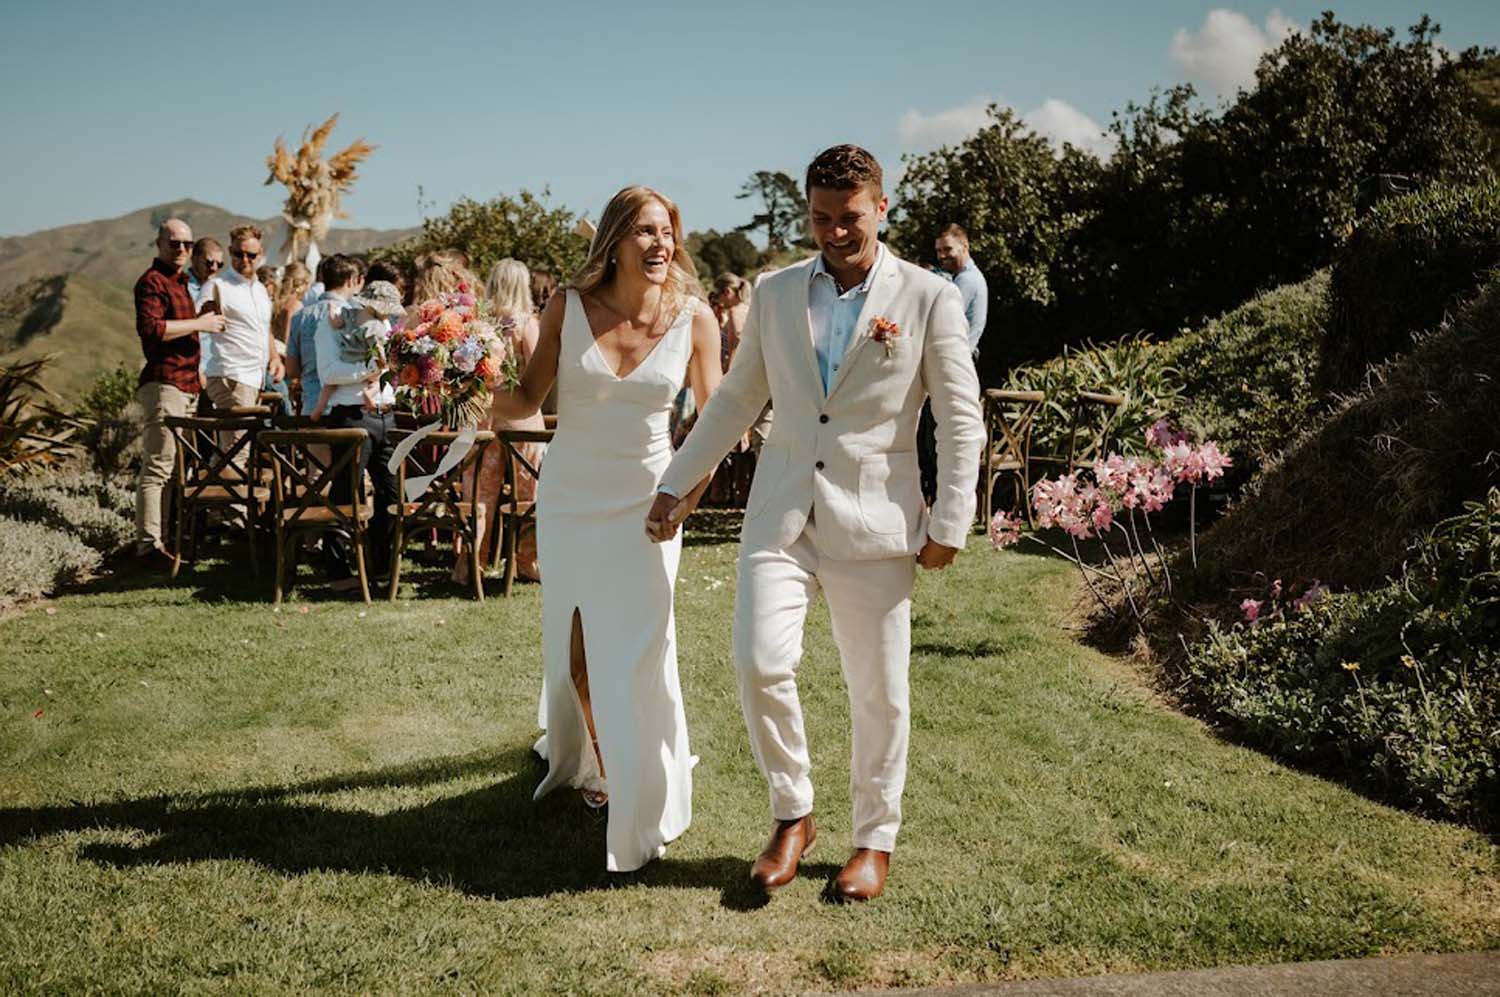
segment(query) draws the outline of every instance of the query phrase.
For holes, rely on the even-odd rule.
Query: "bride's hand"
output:
[[[663,492],[658,492],[645,521],[645,530],[648,537],[654,542],[660,543],[672,539],[678,526],[686,514],[678,509],[684,503],[676,497]]]

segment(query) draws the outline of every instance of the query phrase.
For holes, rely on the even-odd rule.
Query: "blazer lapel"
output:
[[[797,286],[796,302],[800,304],[796,319],[792,323],[792,333],[798,340],[804,359],[803,370],[813,383],[817,398],[821,400],[826,398],[812,336],[810,316],[810,297],[812,270],[816,256],[805,267]]]
[[[856,324],[853,336],[839,369],[828,391],[828,396],[832,396],[843,382],[853,366],[858,353],[867,347],[870,338],[868,334],[870,322],[876,317],[885,314],[901,283],[900,272],[894,253],[886,246],[881,266],[867,295]],[[814,356],[814,368],[816,371],[816,360]]]

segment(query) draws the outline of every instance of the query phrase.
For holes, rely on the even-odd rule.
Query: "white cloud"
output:
[[[987,109],[992,103],[1007,106],[1007,102],[999,98],[979,97],[961,105],[927,115],[914,110],[905,111],[899,122],[899,132],[903,147],[913,151],[924,151],[941,145],[961,142],[991,122]],[[1060,145],[1067,142],[1101,157],[1109,156],[1115,142],[1104,128],[1079,109],[1058,98],[1047,98],[1038,108],[1018,114],[1022,121],[1034,131]]]
[[[1181,27],[1174,33],[1169,52],[1170,59],[1190,80],[1210,86],[1219,94],[1228,95],[1254,86],[1256,68],[1261,56],[1277,46],[1287,37],[1302,30],[1301,25],[1278,10],[1271,10],[1263,29],[1238,11],[1220,8],[1209,11],[1202,25],[1196,32]]]
[[[909,149],[929,149],[959,142],[976,132],[989,122],[987,107],[993,102],[991,98],[980,97],[963,105],[927,115],[908,109],[900,118],[899,129],[902,145]]]
[[[1056,144],[1069,143],[1100,158],[1107,158],[1114,150],[1115,138],[1100,125],[1079,109],[1057,98],[1047,98],[1039,108],[1025,113],[1022,118],[1034,131],[1053,140]]]

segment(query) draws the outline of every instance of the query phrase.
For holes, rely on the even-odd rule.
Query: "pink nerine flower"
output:
[[[1221,476],[1226,468],[1232,465],[1232,459],[1222,453],[1216,443],[1212,441],[1207,441],[1199,448],[1197,456],[1199,466],[1205,479],[1214,480]]]
[[[1000,549],[1017,543],[1021,536],[1021,521],[1019,516],[1013,517],[1007,512],[1003,510],[996,512],[992,518],[989,531],[991,543],[995,549]]]
[[[1304,611],[1321,601],[1327,594],[1328,588],[1315,578],[1313,584],[1299,597],[1293,603],[1294,610],[1299,612]]]
[[[1107,503],[1101,502],[1095,506],[1092,515],[1092,521],[1094,528],[1102,534],[1110,529],[1113,523],[1114,510]]]
[[[1165,449],[1177,443],[1187,440],[1186,434],[1174,428],[1166,418],[1160,418],[1147,430],[1146,439],[1148,443],[1161,449]]]
[[[1262,602],[1257,600],[1247,598],[1241,602],[1241,606],[1245,619],[1252,623],[1257,621],[1262,608]]]
[[[1204,471],[1199,452],[1184,441],[1177,441],[1163,448],[1163,463],[1167,473],[1174,480],[1179,482],[1196,483],[1201,479]]]

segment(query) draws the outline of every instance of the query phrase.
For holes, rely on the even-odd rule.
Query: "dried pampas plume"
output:
[[[356,167],[377,148],[359,139],[326,160],[321,158],[322,150],[339,117],[336,113],[315,129],[304,129],[300,146],[294,156],[289,153],[282,138],[276,138],[273,152],[267,159],[269,174],[265,184],[281,183],[289,189],[282,213],[289,226],[289,234],[283,249],[289,250],[288,260],[305,260],[309,242],[323,242],[333,219],[346,217],[339,209],[340,196],[351,189],[357,177]]]

